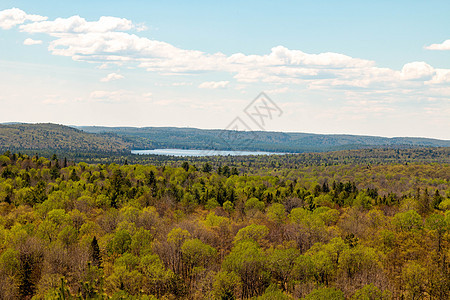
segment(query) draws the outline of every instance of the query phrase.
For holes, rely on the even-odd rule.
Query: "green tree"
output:
[[[341,290],[333,288],[329,288],[323,287],[325,288],[319,288],[312,291],[312,292],[305,296],[304,300],[326,300],[324,299],[331,300],[345,300],[345,298],[344,294]]]
[[[242,283],[242,287],[241,294],[243,298],[247,298],[257,296],[262,294],[269,284],[269,274],[267,271],[266,259],[264,253],[254,241],[249,240],[245,240],[236,244],[228,256],[224,259],[222,267],[224,271],[236,273],[240,278]]]
[[[351,298],[351,300],[386,300],[391,299],[390,295],[388,291],[384,292],[383,292],[377,287],[372,284],[368,284],[363,287],[355,292]]]
[[[203,166],[202,171],[206,173],[210,173],[212,171],[212,167],[207,161]]]
[[[427,218],[425,222],[426,228],[427,228],[433,232],[437,238],[438,250],[439,253],[441,253],[442,247],[442,240],[444,235],[449,231],[450,225],[448,221],[443,215],[439,214],[436,213],[431,215]]]
[[[292,283],[293,275],[293,271],[297,258],[300,254],[299,250],[292,248],[286,249],[274,249],[272,253],[268,256],[268,263],[273,279],[282,287],[283,291],[289,291],[291,290],[289,285]]]
[[[285,209],[284,205],[279,203],[273,203],[267,210],[267,215],[269,219],[278,224],[280,224],[284,222],[286,216]]]
[[[409,210],[409,211],[401,213],[396,213],[398,214],[394,215],[393,221],[396,227],[401,230],[406,231],[417,230],[421,228],[422,226],[422,219],[420,215],[414,210]]]
[[[262,225],[252,224],[250,225],[245,227],[239,230],[236,235],[234,239],[234,243],[237,243],[242,241],[251,240],[257,242],[261,242],[267,235],[269,233],[269,229],[266,226]]]
[[[122,254],[126,252],[130,249],[130,247],[132,240],[130,233],[125,229],[123,229],[116,232],[111,240],[108,244],[107,248],[108,248],[109,252],[113,253]]]
[[[186,276],[191,276],[195,269],[204,268],[210,265],[216,257],[217,253],[216,249],[204,243],[198,239],[187,239],[181,247],[182,256],[185,264],[187,266],[186,271]]]
[[[239,276],[233,272],[219,271],[215,277],[213,285],[213,293],[216,299],[225,300],[232,300],[240,298],[242,286],[242,283]]]

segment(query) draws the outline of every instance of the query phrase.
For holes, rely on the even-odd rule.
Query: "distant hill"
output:
[[[13,151],[34,150],[48,150],[74,152],[112,152],[114,153],[127,151],[131,148],[131,144],[118,137],[113,134],[96,134],[90,133],[66,126],[54,124],[29,124],[18,123],[14,124],[0,124],[0,149]]]
[[[32,124],[14,123],[14,124],[0,124],[0,150],[21,151],[43,150],[48,151],[78,153],[128,153],[133,149],[144,149],[167,148],[195,149],[238,150],[266,151],[295,153],[318,152],[373,148],[395,148],[393,149],[424,147],[450,147],[450,141],[424,138],[411,138],[407,137],[393,138],[378,137],[372,136],[311,134],[307,133],[259,132],[241,132],[222,130],[207,130],[191,128],[157,127],[138,128],[134,127],[102,127],[92,126],[72,127],[48,123],[44,124]]]
[[[296,153],[311,152],[318,152],[382,147],[387,148],[438,147],[450,147],[450,141],[436,139],[401,137],[391,138],[372,136],[346,135],[337,134],[333,135],[302,133],[265,132],[261,131],[255,132],[237,132],[222,130],[209,130],[190,128],[160,127],[146,127],[142,128],[130,127],[111,127],[83,126],[78,128],[89,133],[112,133],[123,138],[128,142],[132,144],[134,149],[172,148],[191,149],[243,150],[275,151]]]

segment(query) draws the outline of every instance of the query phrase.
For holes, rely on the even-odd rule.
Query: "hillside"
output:
[[[395,148],[428,147],[450,147],[450,141],[424,138],[397,137],[391,138],[372,136],[316,134],[304,133],[262,132],[235,132],[223,130],[209,130],[190,128],[158,127],[146,127],[142,128],[130,127],[110,127],[84,126],[78,128],[84,131],[92,133],[113,133],[125,138],[132,143],[134,149],[172,148],[193,149],[243,150],[275,151],[296,153],[309,152],[318,152],[382,147]]]
[[[94,126],[72,127],[54,124],[17,124],[0,124],[0,150],[21,151],[46,151],[79,153],[128,153],[132,149],[176,148],[185,149],[249,150],[296,153],[321,152],[374,148],[402,149],[424,147],[450,147],[450,141],[424,138],[390,138],[370,136],[342,135],[329,135],[302,133],[265,132],[238,132],[222,130],[207,130],[191,128],[151,127],[140,128],[132,127],[98,127]]]
[[[66,126],[47,123],[49,124],[6,124],[0,125],[0,149],[13,151],[18,150],[47,150],[77,152],[114,152],[114,153],[126,151],[130,148],[131,144],[124,141],[123,139],[112,134],[97,134],[89,133],[73,128]]]

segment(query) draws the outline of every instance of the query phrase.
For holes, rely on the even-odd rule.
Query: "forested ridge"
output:
[[[31,150],[36,151],[49,150],[63,153],[72,151],[78,153],[113,153],[128,152],[132,144],[113,134],[97,134],[89,133],[67,126],[47,123],[45,124],[0,124],[0,150],[19,151]]]
[[[48,152],[80,159],[114,156],[118,154],[130,155],[130,150],[143,149],[167,148],[219,150],[241,150],[298,153],[322,152],[357,149],[393,149],[397,150],[423,148],[450,147],[450,141],[424,138],[412,138],[408,137],[390,138],[373,136],[339,135],[253,131],[208,130],[191,128],[151,127],[138,128],[130,127],[104,127],[86,126],[72,127],[50,123],[42,124],[19,124],[0,124],[0,152],[8,151],[35,154],[31,151],[42,153]]]
[[[289,158],[272,156],[259,160],[255,156],[233,161],[228,156],[220,160],[173,160],[157,165],[132,164],[128,159],[119,164],[98,164],[76,163],[55,155],[46,158],[8,152],[0,157],[0,298],[7,299],[155,299],[448,299],[450,294],[450,184],[450,164],[422,161],[406,163],[394,161],[418,152],[394,153],[400,157],[379,164],[357,163],[358,151],[352,156],[346,152],[333,154],[348,163],[297,163],[283,160]],[[445,148],[434,153],[445,160]]]
[[[288,132],[250,131],[211,130],[192,128],[160,127],[113,127],[91,126],[80,126],[79,128],[87,132],[96,133],[113,133],[132,142],[134,149],[172,148],[189,149],[243,150],[284,152],[297,153],[332,151],[380,147],[399,148],[424,147],[450,147],[450,141],[425,138],[400,137],[390,138],[374,136],[347,135],[341,134],[319,134]]]

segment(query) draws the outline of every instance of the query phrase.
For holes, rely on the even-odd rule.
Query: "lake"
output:
[[[131,153],[141,155],[163,155],[183,157],[196,156],[226,156],[230,155],[232,156],[253,155],[282,155],[287,153],[274,152],[252,151],[243,151],[221,150],[197,150],[175,149],[154,149],[152,150],[132,150]]]

